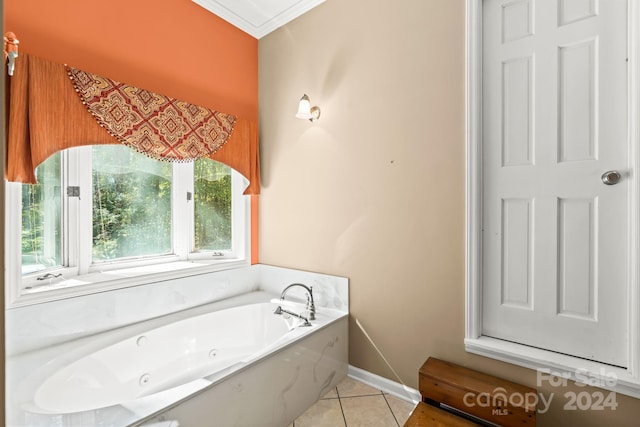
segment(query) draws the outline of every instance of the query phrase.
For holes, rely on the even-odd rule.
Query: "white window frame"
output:
[[[78,242],[63,249],[63,267],[47,269],[23,276],[21,272],[21,231],[22,183],[6,182],[5,249],[6,307],[10,308],[40,303],[144,284],[156,281],[185,277],[206,272],[242,267],[250,265],[251,241],[250,197],[242,194],[249,181],[232,168],[232,249],[225,251],[192,252],[194,232],[193,174],[194,162],[173,163],[172,186],[172,254],[91,263],[92,233],[81,230],[92,230],[92,169],[91,164],[92,146],[84,146],[63,151],[64,165],[73,164],[70,168],[63,167],[63,189],[69,186],[80,186],[80,197],[69,197],[62,191],[63,243]],[[36,287],[49,283],[36,278],[46,273],[63,274],[62,278],[52,280],[53,288],[35,292],[23,292],[28,285]],[[187,193],[192,194],[188,201]]]
[[[466,351],[532,369],[549,371],[576,380],[585,380],[585,375],[603,388],[638,398],[640,394],[640,291],[637,286],[640,275],[640,264],[637,260],[640,255],[640,174],[632,173],[630,177],[630,258],[629,321],[628,325],[629,353],[629,367],[625,369],[493,338],[482,335],[482,202],[483,198],[482,167],[482,10],[483,0],[466,0],[466,302],[465,347]],[[628,0],[629,114],[629,163],[637,167],[640,163],[640,107],[640,1]],[[611,381],[611,375],[615,375],[617,381]]]

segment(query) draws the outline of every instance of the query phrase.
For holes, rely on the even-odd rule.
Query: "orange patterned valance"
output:
[[[103,127],[120,142],[156,160],[187,161],[209,156],[217,151],[226,143],[234,128],[235,116],[219,112],[181,101],[67,66],[67,71],[82,102],[99,123]]]
[[[69,148],[85,145],[124,143],[154,158],[175,161],[184,161],[202,157],[208,157],[230,166],[249,180],[245,194],[260,194],[260,173],[257,122],[218,112],[113,81],[21,52],[14,75],[7,79],[6,179],[13,182],[36,183],[35,168],[55,152]]]

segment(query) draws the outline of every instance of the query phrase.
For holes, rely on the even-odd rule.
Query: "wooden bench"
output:
[[[466,368],[434,358],[429,358],[419,370],[419,390],[423,398],[403,427],[461,426],[496,425],[507,427],[518,426],[536,426],[536,412],[537,394],[535,389]]]

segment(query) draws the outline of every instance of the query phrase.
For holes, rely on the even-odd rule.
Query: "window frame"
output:
[[[22,183],[6,182],[5,251],[6,268],[5,277],[7,285],[5,289],[7,308],[17,307],[145,284],[160,280],[174,279],[202,273],[246,266],[250,265],[251,242],[250,197],[242,194],[249,181],[231,168],[232,202],[232,249],[227,251],[192,252],[194,241],[194,199],[187,197],[187,193],[194,194],[194,162],[172,162],[172,254],[135,257],[92,263],[92,145],[62,150],[61,206],[62,230],[62,266],[54,267],[23,275],[21,269]],[[48,284],[36,278],[47,273],[62,274],[64,279],[54,279],[49,283],[58,285],[48,290]],[[64,190],[69,186],[80,186],[80,197],[69,197]],[[39,291],[23,292],[28,287],[42,287]]]

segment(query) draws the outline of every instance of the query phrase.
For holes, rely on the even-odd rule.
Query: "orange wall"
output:
[[[106,1],[86,0],[4,0],[5,31],[13,31],[20,41],[20,50],[54,61],[64,63],[117,80],[180,99],[252,120],[258,120],[258,41],[189,0],[110,0]]]
[[[78,68],[162,94],[251,120],[258,121],[258,40],[235,27],[189,0],[4,0],[4,31],[13,31],[20,41],[19,50],[61,63],[66,63]],[[258,263],[258,199],[256,195],[252,199],[252,263]]]

